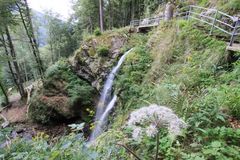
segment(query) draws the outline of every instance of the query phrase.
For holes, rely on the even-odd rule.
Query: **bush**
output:
[[[109,48],[105,46],[102,46],[97,49],[97,53],[100,57],[104,57],[108,56],[109,52]]]
[[[138,102],[135,100],[141,97],[141,92],[146,86],[146,84],[141,85],[145,76],[151,65],[152,60],[148,51],[145,47],[141,46],[137,47],[127,56],[123,66],[122,67],[119,74],[117,76],[117,80],[115,84],[116,86],[116,90],[123,90],[120,94],[121,99],[123,106],[127,103],[132,101],[134,104]]]
[[[50,104],[42,99],[42,97],[40,97],[36,96],[32,98],[31,102],[33,105],[32,104],[30,108],[29,106],[29,115],[30,119],[34,121],[35,122],[43,124],[48,124],[52,122],[53,121],[58,120],[62,118],[62,116],[58,114],[56,110],[54,110]]]
[[[1,149],[0,150],[0,159],[12,159],[10,160],[16,159],[20,160],[41,159],[59,160],[66,159],[79,159],[83,160],[96,159],[97,155],[97,154],[86,147],[86,144],[85,139],[82,134],[71,133],[70,135],[64,136],[57,140],[56,143],[49,143],[50,140],[48,135],[47,135],[43,133],[39,133],[32,140],[16,139],[13,144],[9,145],[9,147]]]
[[[225,91],[226,96],[225,97],[225,105],[228,106],[232,115],[237,118],[240,119],[240,88],[238,87],[234,88],[230,88],[226,87],[228,88]]]
[[[94,30],[94,34],[95,36],[99,36],[103,34],[102,33],[99,28],[98,28]]]

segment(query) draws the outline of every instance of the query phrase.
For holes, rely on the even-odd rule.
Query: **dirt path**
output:
[[[9,126],[13,126],[14,128],[12,132],[13,135],[9,136],[14,139],[15,136],[22,137],[29,137],[27,138],[34,136],[38,133],[42,133],[43,132],[52,137],[57,137],[61,135],[63,135],[69,132],[69,127],[68,129],[67,124],[60,124],[53,126],[46,126],[38,124],[32,123],[27,117],[27,106],[25,101],[21,100],[21,96],[18,94],[14,94],[9,97],[11,104],[11,106],[6,108],[1,111],[0,110],[0,114],[4,116],[4,118],[6,118],[9,123],[8,127]]]
[[[12,105],[10,107],[6,108],[3,110],[2,110],[1,114],[11,123],[21,123],[26,122],[27,118],[26,114],[27,112],[27,108],[24,101],[21,101],[20,98],[21,98],[19,94],[15,94],[9,97],[10,101],[10,102]]]

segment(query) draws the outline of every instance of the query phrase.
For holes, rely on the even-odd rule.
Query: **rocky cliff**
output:
[[[76,51],[74,56],[68,60],[61,60],[49,68],[46,72],[45,79],[42,86],[36,90],[30,104],[29,113],[31,119],[39,123],[52,123],[59,122],[78,117],[85,121],[86,121],[92,118],[89,114],[89,110],[94,110],[94,107],[98,98],[99,92],[106,77],[112,67],[121,55],[124,47],[129,37],[127,29],[124,29],[118,32],[107,32],[101,35],[90,37],[81,44],[80,48]]]

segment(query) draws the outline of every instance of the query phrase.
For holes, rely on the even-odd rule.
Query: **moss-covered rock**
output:
[[[120,30],[110,31],[105,32],[100,35],[92,37],[84,41],[81,46],[75,53],[75,55],[72,62],[71,63],[74,69],[78,76],[84,79],[90,83],[99,90],[101,85],[115,62],[122,54],[122,49],[126,44],[128,42],[129,36],[128,30],[129,29],[125,28]]]
[[[96,93],[95,89],[91,85],[85,81],[77,77],[72,70],[70,64],[65,60],[61,60],[49,68],[46,72],[46,77],[43,83],[43,85],[39,90],[35,92],[34,96],[31,101],[31,104],[29,110],[29,115],[31,119],[37,122],[42,123],[49,123],[58,121],[65,120],[77,117],[81,117],[82,119],[86,119],[87,113],[87,108],[92,108],[94,105],[94,101]]]

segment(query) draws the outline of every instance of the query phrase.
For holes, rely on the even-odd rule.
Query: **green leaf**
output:
[[[211,143],[211,146],[214,148],[220,148],[222,145],[222,143],[218,141],[215,141]]]

